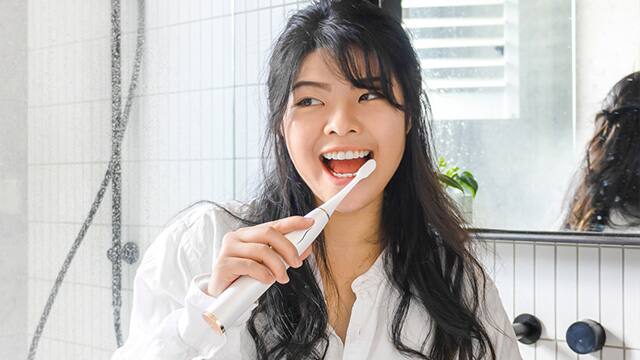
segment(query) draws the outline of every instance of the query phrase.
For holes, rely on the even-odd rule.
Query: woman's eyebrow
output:
[[[331,89],[331,85],[327,83],[305,80],[300,80],[302,81],[297,81],[293,86],[291,90],[292,92],[296,89],[303,86],[308,86],[317,87],[326,91],[330,91]]]
[[[295,83],[290,91],[292,92],[296,89],[303,86],[309,86],[316,87],[322,89],[326,91],[331,91],[331,84],[307,80],[300,80]],[[369,80],[374,84],[374,87],[378,88],[381,81],[379,77],[374,77]],[[366,78],[357,79],[362,82],[366,82]]]

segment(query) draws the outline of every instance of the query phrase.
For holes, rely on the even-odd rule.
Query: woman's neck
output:
[[[349,285],[357,277],[367,271],[382,251],[380,239],[380,230],[382,207],[382,196],[357,211],[346,213],[334,212],[324,229],[324,240],[327,258],[332,274],[338,285]]]

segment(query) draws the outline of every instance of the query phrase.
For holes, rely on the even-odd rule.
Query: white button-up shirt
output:
[[[212,204],[204,202],[193,206],[182,213],[165,228],[147,250],[137,271],[134,282],[133,303],[128,337],[124,345],[114,353],[112,360],[191,359],[257,359],[254,342],[246,327],[252,308],[248,309],[235,324],[227,327],[224,335],[218,335],[203,321],[202,312],[215,300],[204,292],[224,235],[243,225]],[[352,288],[356,296],[352,309],[344,345],[330,325],[327,330],[330,335],[326,359],[407,359],[394,347],[389,330],[400,295],[385,276],[382,253],[368,270],[353,281]],[[522,360],[512,325],[506,314],[493,281],[487,278],[487,300],[481,318],[496,350],[498,360]],[[418,350],[430,329],[430,316],[420,304],[412,299],[402,332],[403,343]],[[321,290],[322,283],[313,255],[307,258]],[[241,211],[242,203],[231,201],[222,204],[233,211]],[[432,346],[428,339],[426,351]]]

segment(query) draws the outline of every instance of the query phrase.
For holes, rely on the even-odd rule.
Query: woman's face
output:
[[[366,157],[376,159],[376,170],[357,185],[336,210],[340,212],[350,212],[360,209],[375,200],[381,200],[384,189],[397,169],[404,151],[406,131],[404,121],[404,114],[384,98],[381,92],[353,87],[349,81],[341,77],[337,66],[325,50],[318,49],[306,55],[289,97],[282,128],[289,154],[298,172],[314,194],[318,206],[334,195],[352,179],[343,175],[337,176],[332,173],[353,174],[367,159],[325,161],[323,154],[344,150],[352,150],[356,153],[344,155],[362,155],[359,150],[370,152]],[[401,105],[405,103],[398,83],[393,79],[394,96]]]

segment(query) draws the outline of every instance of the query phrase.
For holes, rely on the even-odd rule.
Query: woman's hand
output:
[[[297,268],[301,266],[303,261],[311,252],[313,246],[309,246],[299,257],[296,247],[283,235],[293,231],[307,229],[313,224],[314,220],[300,216],[293,216],[249,227],[245,227],[228,233],[224,235],[219,255],[213,267],[207,290],[208,294],[214,297],[219,296],[234,280],[243,275],[247,275],[264,283],[270,284],[276,281],[284,284],[288,282],[289,278],[286,272],[286,264],[292,267]]]

